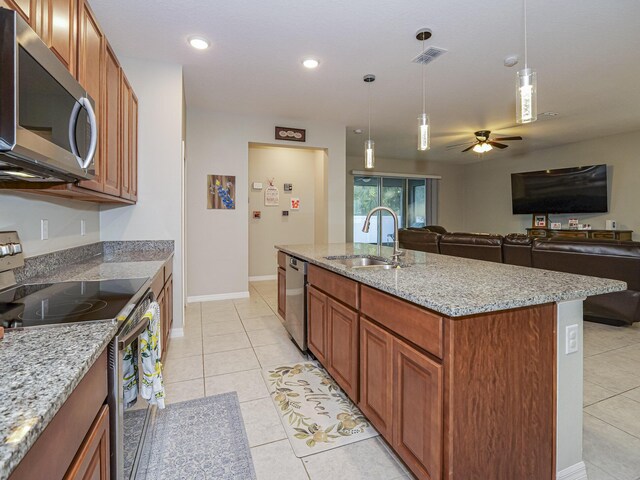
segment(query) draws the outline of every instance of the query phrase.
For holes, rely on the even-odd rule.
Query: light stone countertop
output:
[[[4,339],[0,340],[0,480],[6,480],[52,419],[117,332],[118,326],[115,321],[100,321],[6,331]],[[131,250],[129,242],[111,242],[109,249],[105,254],[93,255],[78,262],[60,266],[60,261],[52,257],[68,254],[64,251],[38,257],[36,269],[41,274],[22,280],[24,284],[72,281],[135,278],[149,278],[143,289],[149,288],[152,279],[174,252],[166,249],[153,250],[153,242],[136,242],[137,251]]]
[[[626,283],[620,281],[496,263],[408,250],[400,260],[407,268],[395,268],[390,270],[361,268],[357,269],[347,267],[334,260],[323,258],[329,256],[370,255],[391,258],[392,248],[365,244],[327,244],[321,245],[277,245],[276,249],[400,298],[450,317],[459,317],[482,313],[584,298],[589,296],[626,290]]]

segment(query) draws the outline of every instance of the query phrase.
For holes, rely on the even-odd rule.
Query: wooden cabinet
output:
[[[158,272],[151,282],[151,290],[160,308],[160,337],[162,354],[160,360],[164,361],[169,347],[170,335],[173,323],[173,263],[173,257],[171,257]]]
[[[278,313],[282,319],[286,319],[286,270],[280,267],[279,267],[277,271],[277,277],[278,299]]]
[[[36,0],[0,0],[0,7],[5,7],[17,11],[32,27],[36,27]]]
[[[138,196],[138,100],[132,88],[130,90],[130,107],[131,107],[129,124],[130,136],[130,161],[129,165],[130,177],[130,194],[129,199],[136,203]]]
[[[307,286],[307,293],[308,345],[310,350],[323,365],[328,366],[328,356],[327,335],[328,331],[327,318],[327,296],[312,286]]]
[[[163,329],[164,334],[163,338],[164,342],[164,350],[168,349],[171,329],[173,324],[173,278],[174,277],[170,276],[165,285],[164,290],[164,311],[165,311],[163,319],[164,320]]]
[[[393,448],[419,479],[439,480],[442,476],[443,390],[443,369],[441,365],[404,342],[394,338],[393,345],[393,366],[394,370],[393,387]]]
[[[122,165],[121,132],[120,126],[121,88],[121,70],[117,59],[111,47],[107,44],[105,58],[105,98],[102,118],[103,124],[103,140],[104,165],[103,188],[104,193],[119,196],[121,192],[121,169]]]
[[[388,442],[392,444],[393,388],[393,335],[362,316],[360,322],[360,395],[359,408]]]
[[[97,416],[86,437],[71,466],[65,475],[64,480],[110,480],[110,458],[109,435],[109,410],[108,405],[104,405]]]
[[[131,134],[131,87],[123,71],[120,76],[121,80],[120,91],[121,91],[120,100],[120,127],[121,141],[120,139],[121,173],[120,177],[121,195],[124,198],[131,198],[131,192]]]
[[[51,50],[72,74],[76,76],[76,67],[77,53],[76,49],[77,31],[77,0],[38,0],[39,8],[39,20],[36,26],[36,31]]]
[[[631,241],[633,232],[632,230],[586,230],[564,229],[550,229],[539,227],[533,228],[526,228],[528,237],[543,238],[563,237],[570,238],[581,238],[604,239],[627,241]]]
[[[81,0],[79,4],[78,67],[77,76],[78,80],[95,102],[95,113],[97,119],[102,119],[104,84],[104,70],[105,38],[86,0]],[[102,150],[103,136],[102,132],[103,128],[99,126],[100,132],[94,158],[95,176],[93,180],[80,182],[79,186],[97,191],[103,191],[104,164]]]
[[[328,297],[327,301],[328,327],[327,339],[328,337],[329,360],[328,368],[329,372],[351,399],[357,402],[358,398],[358,353],[359,349],[358,334],[358,313]]]

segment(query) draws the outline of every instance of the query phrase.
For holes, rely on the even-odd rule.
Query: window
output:
[[[394,240],[393,229],[393,221],[390,214],[381,212],[376,213],[371,220],[369,232],[365,234],[362,230],[366,216],[371,209],[377,206],[383,206],[391,208],[398,216],[399,228],[420,227],[437,223],[437,179],[421,178],[382,177],[356,175],[354,179],[354,221],[353,242],[364,243],[391,245]]]

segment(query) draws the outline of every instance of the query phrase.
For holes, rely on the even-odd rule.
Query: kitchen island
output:
[[[582,300],[588,296],[625,290],[624,282],[411,251],[401,258],[402,268],[355,268],[344,265],[343,259],[354,255],[391,257],[391,248],[359,244],[277,246],[280,266],[287,254],[309,262],[307,298],[309,348],[419,479],[550,479],[587,478],[582,456]],[[566,340],[568,326],[576,336]]]

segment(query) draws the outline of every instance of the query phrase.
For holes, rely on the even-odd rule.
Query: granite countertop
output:
[[[37,328],[5,332],[4,340],[0,340],[0,452],[0,480],[6,480],[73,391],[116,333],[117,325],[115,321],[82,323],[46,328]]]
[[[457,317],[534,305],[579,299],[589,296],[626,290],[626,283],[620,281],[496,263],[408,250],[400,260],[406,267],[387,270],[362,268],[356,269],[347,267],[334,260],[323,258],[329,256],[370,255],[391,258],[392,248],[365,244],[330,244],[325,245],[277,245],[279,250],[367,285],[450,317]]]
[[[0,345],[0,480],[6,480],[52,419],[117,332],[118,326],[114,320],[6,331]],[[26,259],[27,266],[17,275],[21,284],[137,278],[149,278],[143,289],[149,288],[152,279],[173,254],[173,242],[107,242],[80,247]]]

